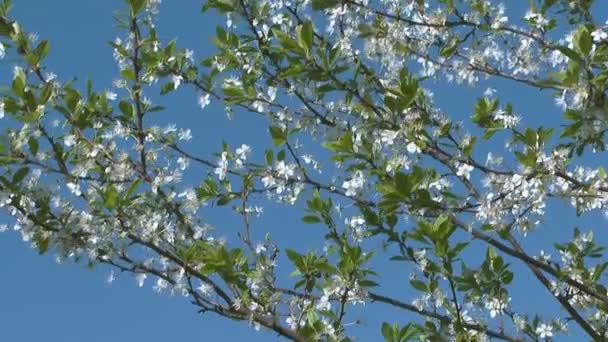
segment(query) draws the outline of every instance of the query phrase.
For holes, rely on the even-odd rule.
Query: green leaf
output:
[[[130,117],[130,118],[134,116],[134,112],[133,107],[129,102],[125,100],[121,100],[119,103],[119,107],[121,111],[125,116]]]
[[[513,272],[509,271],[505,271],[501,279],[503,283],[507,285],[511,283],[514,277],[514,276]]]
[[[463,146],[463,151],[465,155],[470,157],[472,155],[476,142],[476,138],[474,135],[469,141],[469,142],[467,145]]]
[[[174,90],[175,90],[175,85],[173,82],[169,82],[162,85],[161,88],[160,94],[163,95],[164,95]]]
[[[574,137],[577,136],[581,129],[583,123],[584,122],[580,121],[565,127],[561,133],[560,138]]]
[[[131,15],[134,16],[136,15],[142,10],[146,3],[146,0],[128,0],[128,3],[131,11]]]
[[[593,40],[588,28],[582,25],[577,31],[575,35],[573,40],[575,47],[579,52],[585,56],[588,56],[592,48],[593,44]]]
[[[298,34],[298,43],[306,52],[308,56],[312,50],[313,46],[313,29],[311,21],[306,21],[300,28]]]
[[[394,330],[392,326],[389,324],[385,322],[384,322],[381,327],[383,338],[384,336],[385,341],[389,342],[393,342],[396,341],[394,334]]]
[[[282,47],[290,51],[298,54],[302,54],[303,50],[295,39],[294,39],[288,34],[281,31],[277,29],[272,29],[273,35],[275,36]]]
[[[414,340],[418,339],[418,337],[422,331],[421,332],[421,328],[417,325],[410,323],[409,323],[404,327],[403,327],[399,333],[399,341],[401,342]]]
[[[450,257],[453,258],[459,255],[469,244],[469,242],[463,242],[459,243],[448,252]]]
[[[286,157],[286,152],[283,148],[283,150],[279,151],[277,155],[277,160],[280,161],[284,161]]]
[[[304,216],[302,219],[303,222],[311,224],[318,223],[322,222],[320,221],[322,220],[318,217],[313,215],[307,215],[309,216]]]
[[[118,191],[114,186],[111,185],[106,188],[106,190],[104,194],[104,204],[108,209],[112,209],[116,208],[119,202],[119,199],[120,195]]]
[[[365,280],[360,280],[359,283],[362,286],[367,288],[372,287],[376,287],[380,285],[378,283],[368,279],[363,279]]]
[[[458,47],[460,42],[458,38],[456,37],[452,37],[448,42],[447,44],[443,46],[440,50],[440,55],[445,58],[451,57]]]
[[[394,177],[395,183],[395,188],[402,196],[406,197],[410,195],[412,191],[413,186],[414,186],[412,182],[412,177],[403,173],[404,172],[397,172]]]
[[[406,68],[403,68],[400,73],[400,89],[403,95],[399,100],[399,105],[398,107],[402,110],[410,107],[415,100],[417,96],[419,88],[418,80],[413,77],[409,73]]]
[[[80,102],[81,98],[81,96],[79,92],[71,88],[65,88],[64,91],[65,92],[64,99],[67,107],[71,112],[75,112],[77,107]]]
[[[32,155],[36,155],[39,149],[39,145],[38,140],[34,137],[30,137],[28,140],[28,145],[29,149],[32,154]]]
[[[44,84],[40,94],[39,103],[41,105],[43,105],[47,103],[51,97],[53,93],[54,86],[52,82],[48,82]]]
[[[302,256],[293,250],[291,249],[286,249],[286,252],[287,256],[294,264],[300,261],[302,257]]]
[[[14,28],[12,24],[7,20],[4,19],[2,14],[0,12],[0,36],[10,37],[14,32]]]
[[[240,87],[228,85],[224,87],[223,88],[224,94],[228,97],[233,99],[234,100],[242,99],[247,97],[247,92],[241,87]]]
[[[445,256],[448,251],[449,246],[447,240],[441,239],[436,241],[435,240],[434,246],[435,244],[435,254],[440,258]]]
[[[128,81],[135,81],[136,75],[135,77],[135,73],[133,69],[122,69],[120,73],[123,78]]]
[[[498,257],[498,255],[494,249],[490,247],[488,247],[486,254],[487,259],[492,260]]]
[[[593,275],[592,280],[595,281],[599,280],[602,274],[606,269],[608,266],[608,262],[603,263],[599,264],[595,267]]]
[[[202,8],[202,12],[206,12],[209,8],[214,8],[221,12],[221,13],[232,12],[235,10],[235,5],[233,0],[209,0],[204,4]]]
[[[132,183],[125,194],[125,198],[130,199],[133,194],[135,193],[142,181],[143,180],[138,178]]]
[[[218,199],[217,204],[218,206],[222,206],[226,205],[234,199],[234,196],[232,195],[223,195]]]
[[[280,146],[285,144],[287,141],[287,136],[286,132],[282,129],[276,126],[270,126],[269,129],[273,142],[276,146]]]
[[[565,46],[556,46],[555,48],[568,57],[569,59],[580,63],[581,61],[581,59],[579,55],[573,50]]]
[[[18,171],[17,170],[13,176],[12,182],[13,184],[17,184],[21,182],[27,175],[29,172],[29,168],[27,167],[22,167],[24,168],[20,168]]]
[[[36,248],[37,248],[40,255],[44,254],[48,251],[49,247],[49,240],[48,236],[44,236],[44,235],[40,233],[36,233],[33,238]]]
[[[340,152],[353,153],[353,139],[351,131],[347,131],[343,136],[338,139],[338,140],[326,143],[325,146],[329,149],[335,152]]]
[[[410,282],[411,285],[416,289],[423,292],[428,292],[428,290],[427,285],[423,282],[419,280],[415,279],[411,279]]]
[[[48,54],[50,46],[49,47],[49,42],[43,39],[33,51],[28,54],[28,58],[27,58],[29,63],[34,66],[38,66],[40,63]]]
[[[12,90],[14,94],[20,97],[24,97],[24,91],[26,84],[26,77],[24,73],[22,72],[18,72],[15,76],[12,83]]]
[[[339,0],[312,0],[312,8],[315,10],[323,10],[335,7],[339,4]]]
[[[274,155],[272,150],[268,149],[265,152],[265,158],[267,165],[272,165],[274,159]]]

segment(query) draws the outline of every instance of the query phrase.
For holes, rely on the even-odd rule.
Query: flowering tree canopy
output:
[[[581,336],[598,341],[608,340],[608,293],[606,287],[603,228],[546,225],[551,207],[563,203],[575,222],[598,212],[608,213],[608,175],[601,165],[608,125],[608,27],[596,17],[594,0],[532,0],[524,13],[511,13],[502,3],[491,0],[207,0],[202,5],[203,16],[222,15],[228,20],[211,35],[216,53],[197,59],[189,46],[161,39],[154,23],[161,0],[127,0],[117,20],[122,33],[110,43],[119,70],[112,88],[97,90],[93,82],[62,82],[45,63],[50,43],[27,32],[9,12],[10,0],[0,4],[0,57],[14,64],[12,82],[0,90],[0,207],[13,217],[0,230],[14,229],[42,253],[111,269],[110,281],[120,274],[132,274],[139,285],[186,297],[200,311],[247,322],[255,329],[267,329],[291,341],[348,341],[356,339],[362,309],[373,311],[380,324],[372,329],[387,341],[528,341],[551,340],[559,336]],[[189,89],[199,95],[191,100],[204,108],[215,101],[229,114],[257,115],[266,121],[268,141],[257,146],[220,144],[211,152],[188,144],[198,127],[159,126],[155,119],[172,111],[159,105],[165,94]],[[281,229],[304,222],[324,243],[320,245],[275,240],[270,228],[257,224],[259,218],[289,205],[303,210]],[[490,88],[480,90],[479,85],[498,82],[556,100],[551,119],[547,113],[521,113],[517,99]],[[436,104],[433,88],[469,88],[478,99],[464,118]],[[237,229],[207,222],[207,213],[228,208],[242,222]],[[536,288],[556,306],[548,312],[532,305],[517,287]],[[541,245],[526,242],[545,230],[569,232],[542,239]],[[231,130],[246,129],[235,120]],[[183,176],[191,169],[196,177]]]

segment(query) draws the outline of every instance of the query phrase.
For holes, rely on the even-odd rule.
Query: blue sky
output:
[[[106,282],[106,269],[88,271],[83,266],[70,263],[59,265],[53,260],[52,254],[41,257],[14,233],[0,234],[0,340],[25,342],[45,340],[63,342],[201,340],[229,340],[270,341],[278,339],[269,333],[256,333],[243,322],[234,322],[211,315],[199,316],[185,298],[156,294],[147,286],[141,290],[130,276],[120,277],[111,287]],[[121,0],[92,1],[74,0],[16,0],[12,16],[21,22],[27,31],[40,33],[41,39],[51,40],[51,51],[47,63],[63,82],[75,77],[81,82],[91,77],[97,89],[109,88],[117,72],[108,43],[117,33],[112,16],[115,10],[125,8]],[[234,145],[243,143],[263,147],[259,141],[269,141],[264,120],[252,114],[238,113],[232,122],[227,120],[220,105],[215,103],[203,112],[196,106],[196,92],[186,90],[157,100],[170,109],[170,113],[162,113],[153,119],[156,124],[176,123],[178,127],[192,127],[195,137],[188,147],[203,154],[219,150],[222,138]],[[488,86],[496,87],[508,99],[512,98],[516,109],[525,116],[524,122],[557,124],[562,114],[553,104],[549,93],[541,93],[507,83],[491,81],[474,88],[454,88],[441,82],[424,84],[434,90],[438,104],[455,117],[466,119],[469,115],[475,99]],[[201,0],[164,1],[157,26],[162,40],[178,38],[178,46],[192,48],[199,59],[213,52],[209,39],[224,19],[215,13],[200,14]],[[276,240],[313,248],[321,248],[322,227],[299,224],[300,211],[296,208],[267,209],[268,214],[258,223],[257,238],[261,239],[265,230],[271,230]],[[531,235],[525,244],[537,253],[547,238],[565,240],[575,223],[572,209],[565,205],[553,204],[544,224],[546,229]],[[518,304],[527,303],[525,307],[547,313],[555,312],[556,307],[543,289],[527,286],[530,272],[518,266],[513,295]],[[384,308],[376,309],[358,307],[353,316],[369,322],[355,331],[361,341],[377,340],[379,336],[379,315],[404,323],[412,317]],[[222,231],[231,239],[239,227],[236,218],[205,212],[209,221],[222,226]],[[599,215],[588,215],[579,225],[585,230],[605,226],[606,220]],[[395,278],[388,291],[394,293],[405,284],[409,272],[405,271]],[[606,234],[595,233],[606,244]],[[518,0],[518,6],[525,5],[528,1]],[[0,80],[6,85],[6,73]],[[2,64],[11,64],[8,57]]]

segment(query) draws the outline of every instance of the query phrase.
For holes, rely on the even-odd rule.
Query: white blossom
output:
[[[268,100],[272,102],[276,99],[277,93],[277,88],[273,87],[268,87],[267,91],[268,99]]]
[[[298,320],[297,318],[293,316],[288,316],[285,321],[291,330],[296,330],[298,327]]]
[[[181,129],[178,133],[178,138],[179,140],[188,141],[192,139],[191,129]]]
[[[381,141],[387,145],[388,146],[389,146],[393,145],[394,141],[398,135],[399,133],[398,131],[384,130],[381,133]],[[411,152],[409,153],[414,153],[412,152]]]
[[[420,153],[421,151],[420,147],[414,142],[409,142],[406,147],[407,151],[411,154]]]
[[[178,88],[181,84],[183,80],[183,77],[180,75],[175,75],[175,74],[171,76],[172,84],[173,82],[174,89],[178,89]]]
[[[608,39],[608,32],[601,28],[596,28],[591,34],[592,37],[594,42],[599,43],[607,39]]]
[[[275,166],[275,168],[277,176],[286,179],[286,180],[294,176],[295,169],[295,165],[293,164],[288,164],[281,160]]]
[[[201,283],[197,288],[198,291],[202,294],[206,296],[209,296],[211,293],[213,288],[212,287],[212,286],[204,282],[201,282]]]
[[[464,163],[459,163],[457,166],[457,170],[456,174],[458,177],[462,177],[468,180],[470,179],[471,173],[474,169],[474,167],[468,164]]]
[[[243,144],[240,147],[235,150],[235,152],[238,158],[246,161],[247,157],[251,151],[251,147],[249,145]]]
[[[549,20],[544,17],[543,14],[529,10],[524,17],[524,19],[525,19],[532,22],[538,28],[542,28],[547,25],[549,24]]]
[[[113,283],[116,278],[114,270],[111,270],[106,280],[109,284]]]
[[[268,188],[275,185],[276,183],[274,178],[271,173],[267,173],[261,180],[265,188]]]
[[[189,159],[185,157],[182,156],[177,159],[177,162],[179,169],[183,171],[184,170],[188,167],[189,163]]]
[[[265,245],[260,243],[258,243],[255,247],[255,252],[256,254],[260,254],[266,251],[267,249]]]
[[[218,161],[218,165],[215,169],[214,172],[218,177],[221,181],[225,179],[228,167],[227,152],[222,152]]]
[[[82,193],[80,189],[80,185],[77,183],[72,182],[68,182],[66,185],[70,191],[70,192],[76,196],[81,196]]]
[[[105,95],[108,100],[113,101],[117,99],[117,94],[114,92],[110,91],[106,91]]]
[[[76,136],[72,134],[64,137],[64,142],[65,146],[70,147],[76,144]]]
[[[194,60],[194,51],[190,49],[186,49],[184,53],[184,57],[191,62],[195,61]]]
[[[346,190],[345,195],[351,197],[356,196],[361,189],[362,189],[366,182],[362,172],[361,171],[357,171],[352,175],[351,179],[343,182],[342,187]]]
[[[135,278],[137,282],[139,287],[143,287],[145,281],[147,277],[148,276],[144,273],[137,273],[135,276]]]
[[[549,338],[553,336],[553,327],[544,323],[541,323],[536,329],[536,334],[538,334],[540,338]]]
[[[198,98],[198,103],[201,109],[203,109],[209,105],[210,103],[210,96],[207,92],[207,94],[201,94]]]

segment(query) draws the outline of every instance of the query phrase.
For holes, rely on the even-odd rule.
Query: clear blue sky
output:
[[[243,322],[234,322],[212,315],[200,316],[185,298],[155,294],[148,285],[141,290],[130,276],[121,277],[111,286],[104,282],[108,273],[104,269],[89,271],[80,265],[55,263],[52,254],[40,257],[13,233],[0,234],[0,341],[22,342],[49,341],[58,342],[199,341],[227,340],[270,341],[278,339],[269,333],[256,333]],[[109,88],[117,72],[108,43],[117,33],[112,15],[115,10],[125,8],[121,0],[92,1],[76,0],[16,0],[12,16],[20,21],[28,32],[39,32],[41,39],[51,40],[51,51],[47,65],[64,81],[76,76],[81,82],[91,76],[97,89]],[[227,122],[220,105],[216,104],[203,112],[197,109],[195,92],[185,91],[158,100],[172,111],[161,114],[153,120],[160,124],[174,122],[180,127],[191,127],[196,138],[189,144],[190,149],[204,153],[218,150],[223,138],[235,145],[242,143],[260,147],[259,140],[268,141],[264,121],[252,115],[238,114],[234,122]],[[426,83],[426,87],[434,89],[439,105],[453,116],[465,120],[469,115],[475,99],[489,84],[499,89],[501,95],[514,102],[516,110],[525,116],[524,122],[557,124],[562,114],[552,103],[549,93],[541,93],[502,82],[492,82],[476,88],[455,89],[450,85]],[[201,0],[164,0],[157,27],[164,42],[176,36],[179,46],[193,48],[198,58],[209,55],[212,50],[209,38],[225,19],[214,13],[200,14]],[[322,227],[304,226],[299,223],[301,212],[294,208],[275,210],[268,208],[266,216],[259,222],[258,238],[262,238],[264,230],[271,230],[275,239],[295,245],[321,248]],[[596,236],[605,245],[607,236],[597,230],[605,230],[606,221],[601,215],[591,215],[576,224],[572,209],[565,205],[556,204],[551,207],[542,231],[530,236],[525,245],[538,252],[547,238],[565,240],[575,224],[586,230],[596,227]],[[518,266],[513,294],[516,308],[536,306],[541,313],[555,312],[556,307],[547,294],[536,286],[532,289],[526,284],[531,274]],[[364,313],[359,307],[354,316],[370,323],[356,330],[361,341],[379,340],[378,315],[404,323],[412,317],[384,308],[372,309]],[[234,238],[234,233],[239,227],[236,220],[209,213],[209,220],[216,223],[229,238]],[[394,293],[406,286],[408,271],[395,277],[388,291]],[[12,62],[8,59],[1,62],[3,73]],[[6,85],[7,74],[0,74],[0,81]],[[517,6],[525,5],[528,1],[517,0]],[[401,299],[412,298],[409,290]]]

